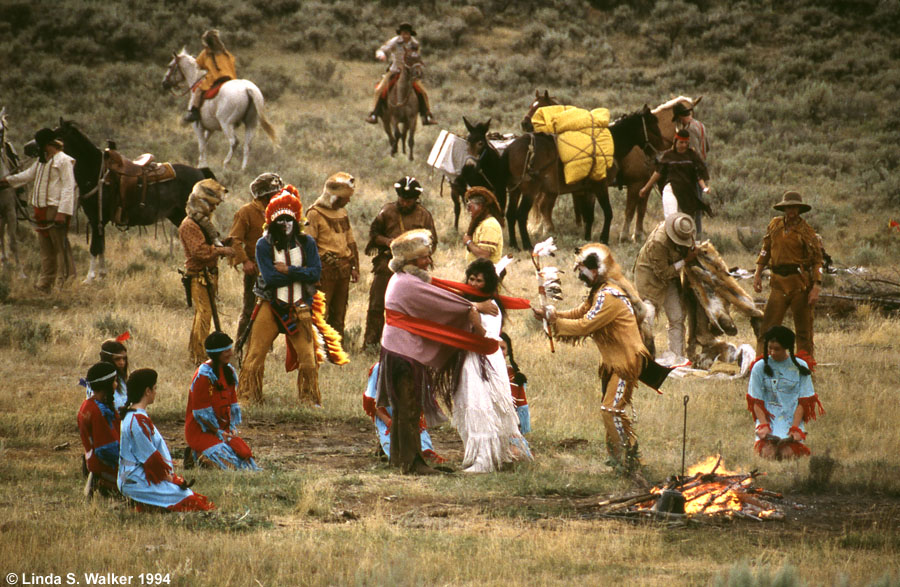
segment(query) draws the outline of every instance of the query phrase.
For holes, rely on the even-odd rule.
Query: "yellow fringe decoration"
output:
[[[312,321],[314,327],[324,343],[324,348],[317,342],[316,347],[317,359],[320,364],[326,359],[334,365],[344,365],[350,362],[349,357],[342,347],[341,343],[342,339],[341,335],[328,324],[325,318],[326,303],[324,293],[319,291],[313,296],[312,307]]]

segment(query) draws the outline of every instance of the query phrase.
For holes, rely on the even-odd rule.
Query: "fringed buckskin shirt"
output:
[[[425,207],[418,203],[412,211],[406,214],[401,213],[396,202],[387,202],[370,225],[369,239],[364,252],[369,255],[377,252],[377,258],[385,258],[384,267],[391,258],[390,247],[383,242],[379,243],[378,237],[392,239],[412,229],[425,228],[431,232],[433,245],[436,249],[438,239],[432,215]],[[378,261],[373,260],[374,265]]]
[[[257,198],[242,206],[235,214],[232,227],[229,234],[232,239],[232,248],[234,252],[234,256],[231,261],[232,265],[237,266],[248,260],[255,260],[256,243],[263,233],[263,226],[265,222],[265,212],[266,204]]]
[[[642,299],[651,301],[658,308],[662,307],[668,285],[671,280],[679,279],[679,270],[674,265],[679,261],[683,260],[684,256],[679,249],[682,249],[667,236],[664,221],[654,229],[640,250],[636,259],[634,269],[634,284]]]
[[[565,342],[574,342],[589,337],[593,340],[601,354],[601,369],[611,371],[625,381],[637,381],[646,360],[652,358],[644,345],[636,321],[632,305],[624,291],[611,283],[606,283],[601,286],[594,288],[581,305],[567,311],[557,312],[557,318],[552,327],[555,338]]]
[[[359,263],[357,246],[346,208],[334,209],[326,205],[321,196],[309,210],[307,214],[309,224],[304,231],[315,240],[318,247],[320,257],[329,252],[334,254],[341,259],[349,259],[353,268],[359,268]]]

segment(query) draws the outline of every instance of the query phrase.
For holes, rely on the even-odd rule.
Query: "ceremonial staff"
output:
[[[543,258],[553,256],[557,249],[551,237],[546,240],[535,245],[532,254],[532,261],[534,265],[538,282],[538,291],[541,297],[541,303],[544,308],[548,307],[550,300],[557,301],[562,299],[561,284],[557,267],[553,266],[543,267]],[[542,321],[544,330],[549,339],[551,352],[555,352],[554,344],[548,321],[545,315]]]

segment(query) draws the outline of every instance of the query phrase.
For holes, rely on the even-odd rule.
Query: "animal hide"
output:
[[[696,260],[685,267],[684,275],[685,283],[692,291],[699,305],[710,320],[710,327],[731,335],[737,334],[737,328],[730,314],[732,307],[751,319],[761,319],[762,313],[755,305],[753,300],[729,273],[727,266],[711,242],[707,240],[698,246],[699,254]]]

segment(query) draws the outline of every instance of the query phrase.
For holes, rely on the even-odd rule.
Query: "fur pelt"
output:
[[[334,174],[327,179],[323,188],[323,192],[313,205],[316,206],[321,206],[332,209],[339,198],[344,197],[351,198],[355,191],[355,179],[351,174],[344,172],[339,172]]]
[[[753,300],[729,273],[727,265],[709,240],[698,245],[699,254],[696,261],[685,267],[684,276],[686,284],[693,291],[700,306],[708,317],[713,327],[717,327],[723,332],[733,336],[738,331],[730,314],[731,306],[751,319],[762,318],[762,313],[755,305]]]
[[[213,209],[224,200],[228,191],[226,187],[213,179],[204,179],[195,184],[189,197],[186,206],[186,211],[189,216],[193,217],[198,214],[207,217],[211,214]]]

